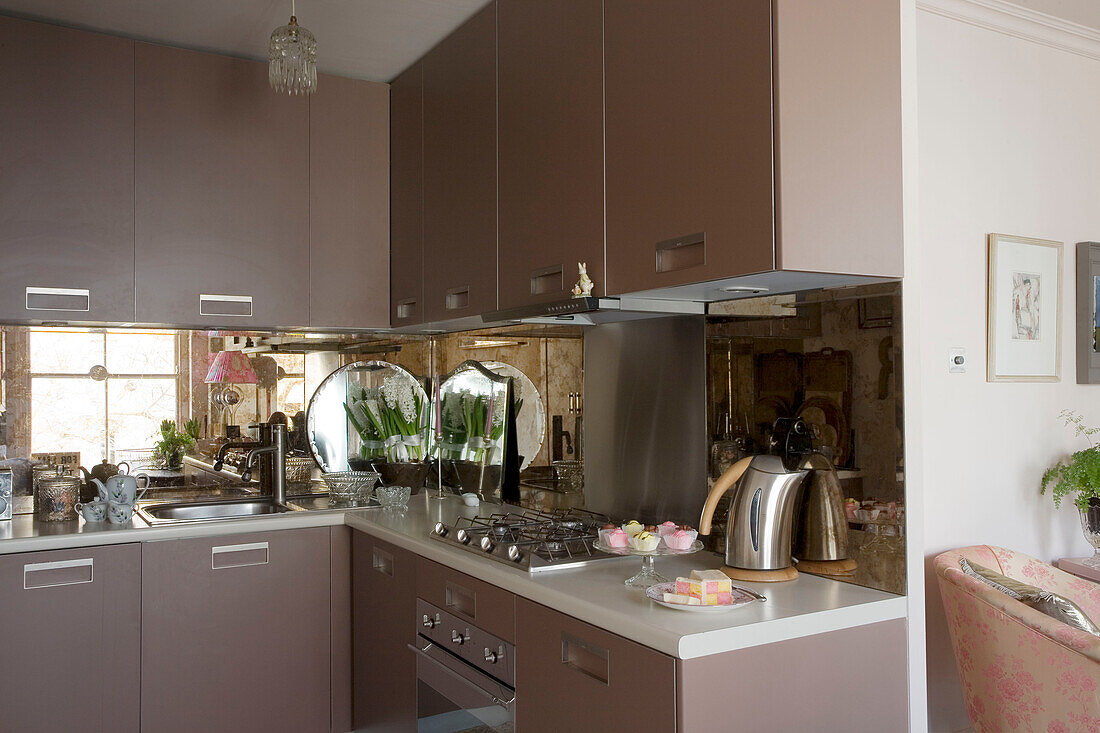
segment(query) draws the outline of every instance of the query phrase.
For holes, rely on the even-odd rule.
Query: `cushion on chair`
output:
[[[1027,584],[984,567],[965,558],[960,558],[959,565],[964,573],[978,579],[997,590],[1063,623],[1100,637],[1100,628],[1073,602],[1055,593]]]

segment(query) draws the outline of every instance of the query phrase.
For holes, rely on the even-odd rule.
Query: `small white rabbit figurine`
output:
[[[587,263],[582,262],[578,262],[579,274],[579,279],[572,291],[574,297],[578,298],[591,296],[594,285],[593,281],[589,277],[587,273]]]

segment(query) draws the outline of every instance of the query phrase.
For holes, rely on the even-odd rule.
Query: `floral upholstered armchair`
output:
[[[1100,585],[1076,577],[1026,555],[1001,548],[983,545],[963,548],[940,554],[934,561],[964,695],[968,715],[976,733],[1027,731],[1038,733],[1100,732],[1100,637],[1076,629],[1026,605],[960,570],[961,557],[1012,578],[1056,593],[1076,603],[1093,621],[1100,621]]]

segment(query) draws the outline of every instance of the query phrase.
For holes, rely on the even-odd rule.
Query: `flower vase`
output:
[[[1100,571],[1100,499],[1091,496],[1088,500],[1088,507],[1084,510],[1079,510],[1082,529],[1085,537],[1094,548],[1094,555],[1084,560],[1082,563]]]

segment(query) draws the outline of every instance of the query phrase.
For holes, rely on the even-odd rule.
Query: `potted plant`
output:
[[[182,460],[185,453],[194,447],[195,441],[189,434],[180,431],[172,420],[163,420],[160,425],[160,438],[154,445],[154,456],[158,463],[167,469],[176,470],[182,466]]]
[[[1085,563],[1100,569],[1100,448],[1094,444],[1092,437],[1100,432],[1100,427],[1088,426],[1081,415],[1071,410],[1063,410],[1059,416],[1067,427],[1071,427],[1077,437],[1083,437],[1089,442],[1089,447],[1074,453],[1067,459],[1056,463],[1045,471],[1042,480],[1041,493],[1045,493],[1049,486],[1056,507],[1060,506],[1062,499],[1071,495],[1080,513],[1082,528],[1086,538],[1094,548],[1094,556]]]
[[[383,485],[411,486],[414,495],[424,486],[430,466],[425,461],[426,451],[425,440],[428,428],[428,406],[411,379],[401,375],[391,375],[377,388],[366,388],[354,384],[348,386],[348,399],[344,406],[347,417],[360,442],[356,456],[349,456],[349,465],[354,470],[362,470],[371,465],[380,475]]]

